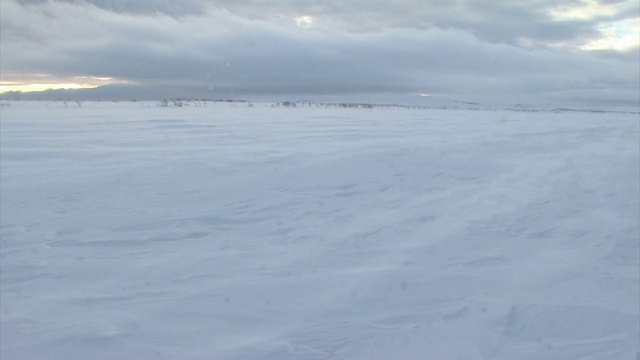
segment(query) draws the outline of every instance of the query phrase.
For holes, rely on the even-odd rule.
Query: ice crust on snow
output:
[[[640,225],[639,115],[622,112],[543,112],[393,108],[274,107],[268,104],[221,103],[171,108],[149,103],[84,103],[82,107],[22,102],[0,107],[1,267],[0,359],[425,359],[636,359],[639,349]]]

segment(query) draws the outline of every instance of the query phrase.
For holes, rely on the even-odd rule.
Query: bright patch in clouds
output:
[[[600,36],[589,40],[580,44],[570,41],[563,41],[550,45],[553,47],[571,47],[586,51],[601,50],[627,51],[636,48],[640,45],[640,17],[622,20],[612,20],[630,10],[637,12],[637,1],[620,1],[608,3],[596,0],[581,0],[577,3],[553,7],[548,11],[551,18],[557,21],[580,22],[586,22],[591,21],[599,24],[594,28],[599,31]]]
[[[63,89],[87,89],[96,88],[103,85],[129,83],[128,81],[115,79],[111,77],[97,76],[77,76],[69,78],[57,78],[47,75],[34,75],[30,77],[5,81],[0,81],[0,93],[11,92],[9,91],[30,92]]]
[[[30,83],[8,82],[0,82],[0,93],[12,91],[29,92],[49,90],[58,89],[80,89],[93,88],[98,87],[84,84],[70,83]]]
[[[640,47],[640,19],[632,19],[628,20],[605,24],[597,27],[603,37],[591,41],[581,47],[582,50],[610,50],[625,51]]]
[[[312,17],[308,16],[300,16],[296,18],[295,21],[298,26],[303,28],[307,28],[312,26],[314,21]]]
[[[588,20],[596,18],[613,16],[620,10],[613,4],[602,4],[595,0],[582,0],[579,5],[564,5],[555,7],[550,10],[550,15],[556,20]]]

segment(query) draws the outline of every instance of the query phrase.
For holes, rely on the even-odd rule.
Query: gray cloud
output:
[[[578,39],[594,36],[594,27],[604,20],[613,21],[639,17],[637,0],[597,0],[598,5],[611,7],[595,12],[591,18],[556,21],[549,15],[553,10],[585,7],[587,3],[577,0],[559,2],[555,0],[503,0],[498,2],[491,0],[393,0],[333,0],[311,1],[289,0],[246,0],[242,1],[228,0],[140,0],[136,1],[116,0],[86,0],[86,2],[106,10],[124,13],[141,14],[163,14],[180,17],[206,13],[212,8],[222,8],[241,17],[273,21],[290,19],[295,16],[308,15],[339,22],[352,30],[365,31],[379,30],[388,27],[423,27],[457,28],[472,32],[480,39],[514,44],[522,37],[532,38],[540,41]],[[48,0],[18,0],[23,3],[42,4]],[[80,3],[80,1],[66,0],[71,3]]]
[[[585,21],[554,22],[545,13],[551,1],[531,1],[528,8],[519,1],[503,1],[498,8],[479,1],[459,2],[461,9],[436,0],[422,2],[399,0],[391,8],[383,1],[321,2],[281,1],[277,2],[245,1],[242,6],[230,1],[145,1],[135,2],[94,0],[91,4],[75,2],[32,2],[26,6],[10,0],[2,3],[2,78],[17,78],[26,74],[48,74],[61,77],[84,76],[110,76],[144,85],[215,94],[246,93],[301,93],[424,92],[456,97],[518,100],[525,98],[575,95],[582,100],[613,93],[622,100],[637,101],[639,78],[636,53],[608,57],[551,48],[525,49],[516,44],[519,37],[561,40],[587,35]],[[309,29],[297,26],[293,18],[305,14],[317,19]]]

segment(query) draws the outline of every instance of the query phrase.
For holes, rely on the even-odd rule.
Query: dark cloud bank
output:
[[[625,52],[586,52],[570,48],[571,43],[594,37],[596,22],[622,20],[634,16],[628,6],[620,6],[618,12],[586,20],[554,21],[548,14],[551,1],[487,1],[353,1],[346,4],[342,1],[242,1],[163,1],[28,1],[2,0],[2,36],[1,67],[3,80],[17,81],[39,74],[62,78],[82,76],[111,77],[124,83],[87,90],[58,91],[29,95],[33,97],[75,96],[86,99],[155,99],[169,97],[190,97],[205,98],[296,95],[302,97],[327,95],[379,94],[416,95],[422,93],[453,99],[494,102],[596,102],[637,104],[639,92],[638,48]],[[563,47],[543,45],[560,43],[569,45]]]

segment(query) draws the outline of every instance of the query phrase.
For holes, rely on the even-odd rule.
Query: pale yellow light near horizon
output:
[[[130,83],[129,81],[119,80],[105,76],[77,76],[69,78],[56,78],[52,76],[39,74],[39,75],[27,76],[24,80],[0,81],[0,93],[15,92],[35,92],[49,90],[56,90],[67,89],[67,90],[96,88],[103,85]]]
[[[99,85],[93,85],[74,83],[26,83],[4,82],[0,82],[0,93],[13,92],[11,91],[22,92],[33,92],[49,90],[70,89],[84,89],[95,88]]]

